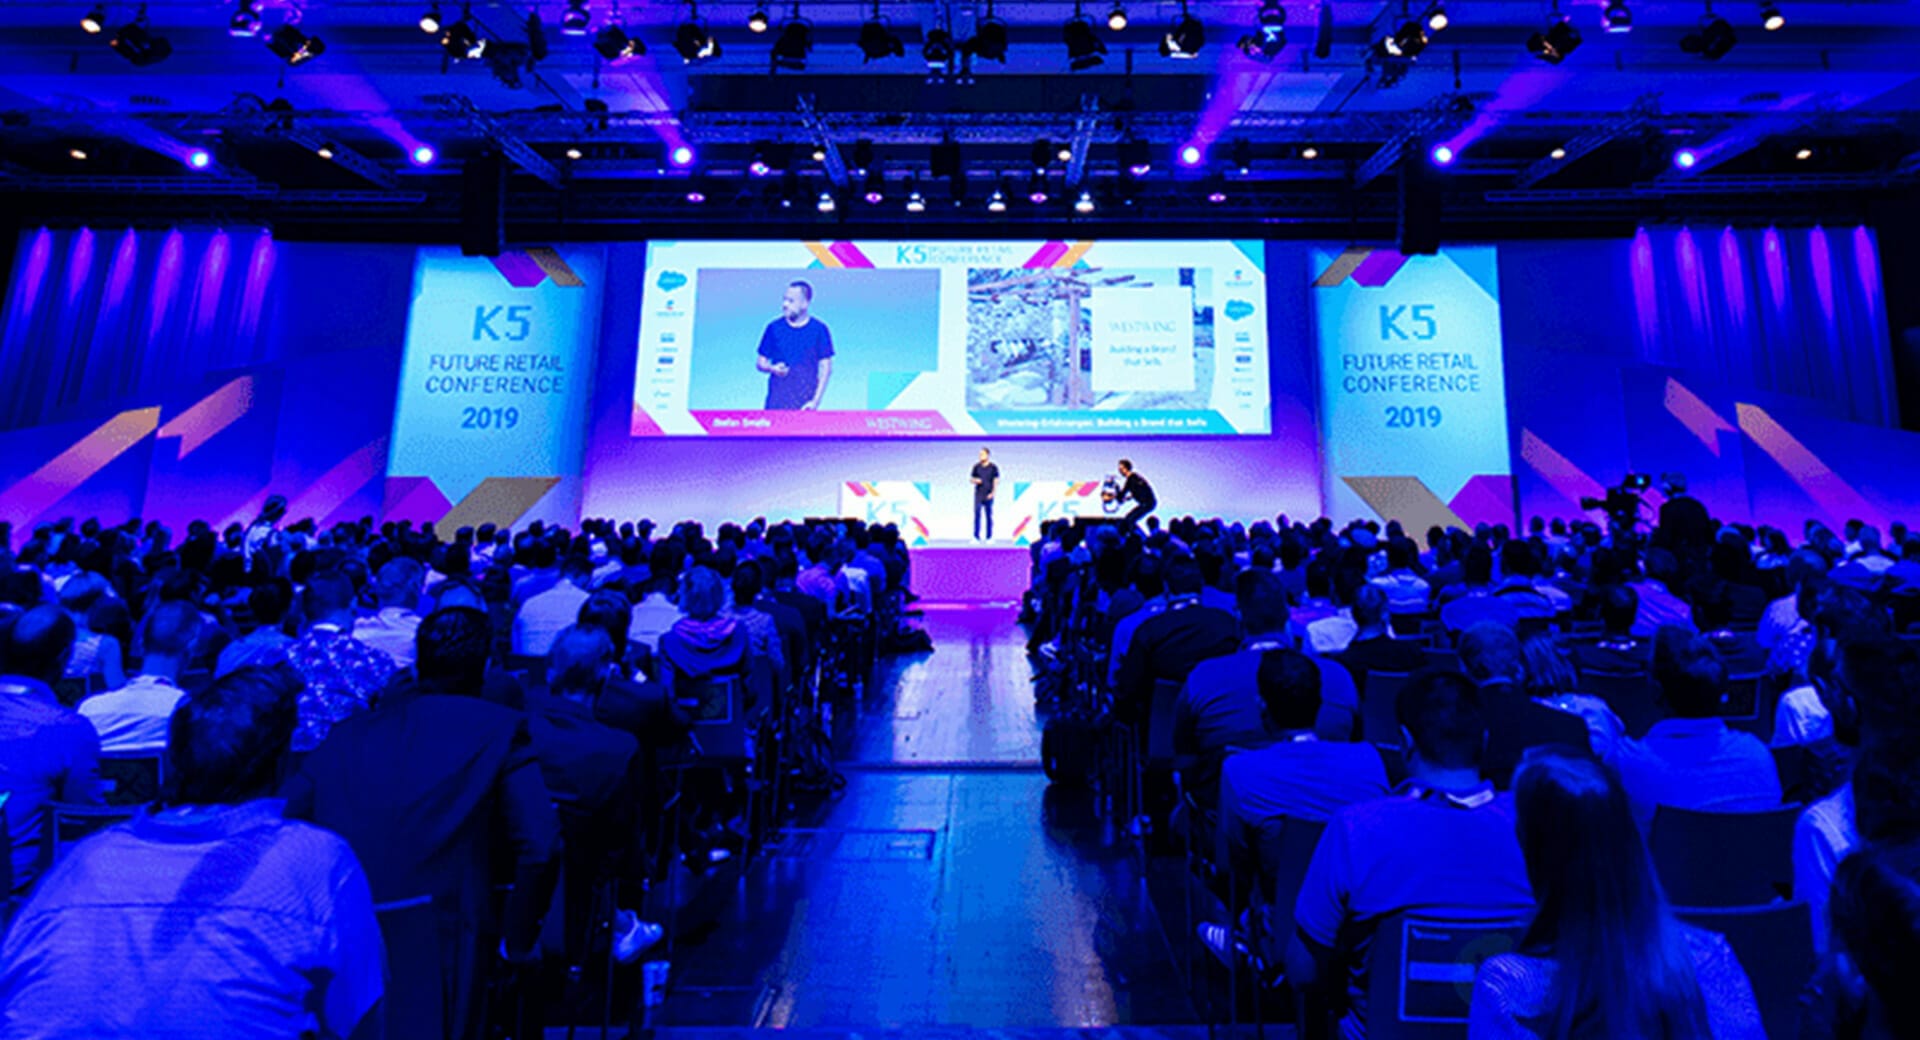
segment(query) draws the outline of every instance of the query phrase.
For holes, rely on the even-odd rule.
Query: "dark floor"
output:
[[[745,875],[716,874],[682,913],[668,999],[653,1024],[668,1027],[785,1027],[874,1030],[936,1026],[1029,1029],[1196,1023],[1130,842],[1116,840],[1082,796],[1050,788],[1037,765],[1039,734],[1019,631],[1010,608],[933,609],[924,618],[937,649],[930,655],[887,661],[848,733],[840,727],[846,789],[811,807]]]

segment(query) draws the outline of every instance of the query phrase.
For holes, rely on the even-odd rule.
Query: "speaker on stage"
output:
[[[461,221],[460,244],[463,255],[496,257],[504,250],[506,189],[508,170],[504,157],[494,152],[469,160],[464,167],[461,197]]]
[[[1399,190],[1398,249],[1404,255],[1431,255],[1437,253],[1440,243],[1440,226],[1442,218],[1442,200],[1436,172],[1426,160],[1422,149],[1410,147],[1404,151],[1400,165]]]

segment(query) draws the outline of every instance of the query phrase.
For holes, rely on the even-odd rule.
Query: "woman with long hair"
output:
[[[1514,780],[1517,831],[1538,908],[1517,952],[1491,957],[1482,966],[1472,994],[1469,1035],[1474,1040],[1576,1040],[1631,1037],[1640,1040],[1764,1040],[1765,1034],[1750,983],[1723,937],[1681,924],[1668,908],[1619,780],[1598,761],[1555,753],[1535,753],[1525,759]]]

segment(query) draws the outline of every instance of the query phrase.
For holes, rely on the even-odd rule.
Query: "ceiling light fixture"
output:
[[[425,167],[433,164],[437,158],[437,152],[431,145],[421,144],[414,147],[409,153],[409,160],[415,167]]]
[[[1231,151],[1231,159],[1234,170],[1243,177],[1251,173],[1253,164],[1252,147],[1249,141],[1244,138],[1234,140]]]
[[[1046,177],[1044,173],[1035,173],[1030,179],[1028,189],[1028,200],[1035,205],[1042,205],[1049,201],[1050,196],[1046,182]]]
[[[812,45],[811,34],[812,26],[810,21],[801,16],[799,6],[796,2],[789,18],[784,24],[771,49],[770,66],[772,70],[786,69],[794,71],[805,70]],[[823,152],[816,159],[825,158]]]
[[[1674,152],[1671,160],[1674,167],[1683,171],[1692,169],[1698,163],[1698,155],[1692,148],[1681,148]]]
[[[1555,147],[1549,154],[1550,158],[1556,161],[1562,160],[1566,158],[1567,152],[1563,147]]]
[[[470,22],[470,5],[464,5],[460,20],[445,27],[439,39],[444,52],[455,61],[478,59],[485,54],[488,42]]]
[[[874,142],[870,139],[863,138],[855,141],[852,150],[852,171],[855,176],[864,177],[875,162],[874,149]]]
[[[1070,70],[1078,71],[1103,65],[1107,46],[1097,35],[1093,25],[1083,14],[1081,0],[1075,0],[1074,15],[1063,25],[1062,37],[1068,53]]]
[[[187,165],[196,170],[206,170],[212,165],[212,154],[205,148],[194,148],[187,153],[186,160]]]
[[[565,157],[571,161],[578,161],[582,159],[584,154],[580,148],[576,147],[568,147],[565,151]]]
[[[986,207],[990,213],[1004,213],[1007,209],[1007,195],[1005,178],[1002,179],[989,196]]]
[[[885,198],[885,181],[883,173],[877,166],[869,171],[865,178],[864,199],[869,205],[877,205],[883,202]]]
[[[256,0],[238,0],[235,10],[229,19],[228,30],[231,36],[244,38],[257,36],[261,29],[262,23]]]
[[[1107,16],[1107,24],[1110,31],[1117,32],[1124,31],[1128,25],[1128,18],[1125,8],[1119,0],[1115,0]]]
[[[994,14],[993,0],[988,0],[985,18],[976,26],[974,35],[963,47],[965,52],[981,59],[1005,64],[1009,38],[1008,25]]]
[[[905,181],[906,195],[905,209],[909,213],[921,213],[925,211],[926,205],[924,194],[920,189],[916,177],[909,175]]]
[[[1149,145],[1142,139],[1130,135],[1119,141],[1118,148],[1121,167],[1134,177],[1142,177],[1148,174],[1152,168]]]
[[[1622,33],[1631,32],[1633,25],[1632,13],[1625,0],[1609,0],[1602,13],[1602,25],[1606,32],[1613,33]]]
[[[609,64],[620,64],[645,54],[647,50],[645,43],[638,37],[628,34],[618,22],[603,27],[594,37],[593,48]]]
[[[69,149],[68,153],[71,158],[77,161],[85,161],[89,158],[89,154],[83,149],[78,147],[74,147]]]
[[[1446,29],[1450,24],[1450,19],[1441,0],[1434,0],[1425,13],[1424,18],[1428,28],[1432,32],[1437,33]]]
[[[1732,25],[1725,19],[1712,13],[1710,4],[1697,30],[1680,39],[1680,48],[1685,53],[1696,55],[1707,61],[1718,61],[1731,51],[1738,40]]]
[[[81,19],[79,23],[84,32],[90,35],[98,35],[104,31],[107,15],[104,3],[96,3]]]
[[[439,3],[435,3],[420,17],[417,24],[424,33],[431,35],[439,33],[442,27],[442,22]]]
[[[904,44],[899,36],[890,31],[881,17],[879,0],[875,0],[871,17],[861,25],[857,38],[857,44],[863,55],[863,64],[892,57],[899,57],[905,54]]]
[[[111,48],[137,67],[147,67],[165,60],[171,53],[171,45],[167,39],[152,33],[148,20],[146,7],[144,3],[138,10],[136,18],[116,31],[108,43]]]
[[[1188,143],[1183,145],[1178,154],[1180,164],[1187,167],[1193,167],[1201,165],[1205,158],[1204,149],[1197,143]]]
[[[669,159],[672,165],[679,167],[689,167],[695,162],[696,154],[691,146],[683,143],[676,146],[669,152]]]
[[[1311,161],[1318,158],[1320,153],[1318,149],[1311,144],[1302,148],[1299,155],[1302,159]]]
[[[1776,3],[1770,1],[1764,3],[1761,10],[1761,22],[1763,29],[1769,32],[1777,31],[1785,26],[1786,21],[1782,12]]]
[[[830,190],[823,190],[819,194],[816,206],[818,213],[833,213],[837,207],[836,199]]]
[[[928,31],[923,41],[922,54],[926,67],[930,73],[944,73],[951,68],[955,52],[955,45],[951,32],[943,28],[936,28]]]
[[[722,53],[721,43],[698,13],[697,4],[690,0],[688,18],[675,29],[674,48],[688,65],[703,63],[720,57]]]
[[[1321,0],[1316,12],[1317,24],[1313,54],[1315,58],[1325,60],[1330,56],[1334,29],[1334,14],[1330,0]]]
[[[1076,213],[1085,214],[1092,214],[1096,208],[1095,200],[1092,191],[1083,188],[1079,193],[1074,203],[1074,209]]]
[[[268,50],[278,56],[290,66],[302,65],[319,57],[326,51],[326,45],[322,39],[305,33],[292,24],[284,24],[270,34],[266,44]]]
[[[1581,34],[1570,18],[1560,13],[1556,2],[1548,23],[1544,29],[1531,35],[1526,42],[1526,49],[1537,58],[1549,64],[1557,65],[1564,61],[1582,42]]]
[[[591,14],[586,0],[568,0],[567,6],[561,17],[560,23],[562,34],[574,36],[584,36],[589,32],[591,24]]]
[[[1801,147],[1795,152],[1795,160],[1804,161],[1811,159],[1814,153],[1810,147]]]
[[[1430,152],[1430,159],[1435,165],[1442,166],[1452,165],[1457,155],[1452,147],[1443,143],[1433,147]]]
[[[764,4],[758,4],[748,18],[747,25],[750,31],[756,34],[762,34],[768,30],[770,23],[770,18]]]
[[[1052,143],[1044,137],[1034,142],[1030,150],[1030,163],[1034,172],[1039,173],[1043,172],[1050,166],[1055,154]]]
[[[1408,17],[1402,24],[1375,43],[1374,52],[1380,57],[1412,61],[1429,46],[1430,38],[1425,23]]]
[[[1272,63],[1284,49],[1287,43],[1285,26],[1286,12],[1279,0],[1264,0],[1256,16],[1255,31],[1241,37],[1238,43],[1240,50],[1248,57],[1264,63]]]
[[[1187,0],[1181,0],[1181,14],[1160,40],[1160,52],[1163,57],[1187,60],[1194,59],[1205,44],[1205,25],[1188,11]]]

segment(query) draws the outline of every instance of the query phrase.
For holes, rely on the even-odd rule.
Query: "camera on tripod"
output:
[[[1608,489],[1605,498],[1581,496],[1580,507],[1584,510],[1601,509],[1607,516],[1611,527],[1617,531],[1630,532],[1638,525],[1643,502],[1642,493],[1651,488],[1653,481],[1650,475],[1628,473],[1618,486]]]
[[[1114,513],[1118,511],[1120,504],[1120,497],[1123,487],[1123,483],[1117,474],[1108,474],[1103,477],[1100,494],[1103,510],[1108,513]]]

